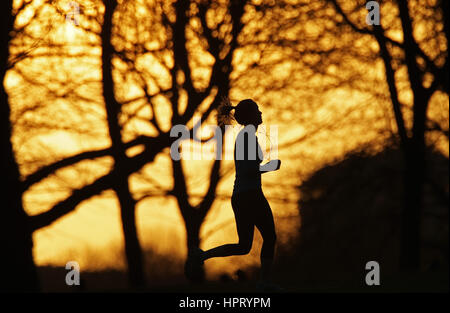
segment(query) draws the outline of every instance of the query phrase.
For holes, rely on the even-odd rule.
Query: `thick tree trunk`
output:
[[[416,63],[416,49],[420,49],[412,36],[412,23],[409,14],[407,1],[399,1],[399,7],[404,37],[405,55],[405,62],[407,66],[410,86],[414,96],[413,111],[414,111],[413,120],[412,136],[408,136],[403,118],[395,80],[395,73],[391,64],[392,58],[387,48],[383,30],[380,26],[375,28],[373,33],[380,46],[380,54],[384,61],[386,77],[394,110],[402,150],[404,157],[404,203],[402,213],[402,223],[400,243],[400,267],[407,271],[414,271],[420,269],[421,231],[421,212],[423,201],[423,189],[426,165],[425,154],[425,129],[428,103],[431,93],[422,86],[421,78],[422,74]]]
[[[412,135],[408,142],[405,153],[405,206],[403,211],[401,240],[400,263],[401,268],[405,270],[419,270],[421,257],[421,214],[423,203],[423,189],[425,177],[426,165],[426,161],[425,154],[426,150],[425,135],[425,130],[427,114],[427,110],[429,98],[425,92],[416,88],[414,95],[414,113]]]
[[[125,253],[128,267],[128,272],[130,285],[134,287],[141,287],[145,285],[145,276],[143,268],[143,256],[137,233],[135,214],[136,204],[129,189],[128,176],[123,167],[126,162],[127,158],[121,136],[121,128],[119,124],[118,116],[121,110],[121,105],[117,101],[114,94],[114,84],[112,74],[112,67],[111,60],[114,51],[111,42],[112,20],[115,9],[117,5],[117,1],[113,0],[104,0],[105,7],[104,20],[101,34],[102,44],[102,63],[103,85],[103,95],[105,102],[109,132],[112,144],[114,163],[114,170],[116,174],[116,181],[113,188],[119,200],[121,212],[122,225],[124,236]]]
[[[403,215],[403,220],[400,257],[400,266],[406,270],[420,270],[421,231],[421,214],[423,203],[423,189],[425,178],[426,164],[425,153],[426,149],[425,136],[425,129],[427,117],[427,112],[429,96],[423,89],[417,87],[414,91],[414,111],[412,137],[409,141],[406,149],[405,158],[406,167],[405,176],[405,205]]]
[[[2,270],[0,291],[39,291],[38,279],[32,253],[32,232],[28,223],[28,217],[23,208],[22,197],[18,165],[15,158],[11,140],[12,130],[10,119],[10,110],[7,93],[4,88],[4,80],[8,63],[10,34],[13,26],[12,7],[12,1],[2,1],[0,7],[1,17],[0,50],[0,79],[1,83],[0,90],[0,136],[1,158],[0,169],[3,181],[0,193],[2,201],[0,213],[0,235],[2,254],[0,258],[0,266]]]
[[[192,213],[185,219],[185,224],[187,236],[187,245],[188,249],[195,248],[199,248],[200,244],[200,229],[204,219],[204,217],[199,214],[196,214],[195,209],[191,208]]]
[[[186,232],[187,238],[188,256],[189,258],[189,252],[195,249],[200,247],[200,229],[204,219],[204,217],[197,213],[194,208],[190,208],[191,214],[184,219],[185,223]],[[192,282],[202,282],[205,278],[205,274],[204,267],[199,267],[196,271],[193,276],[187,276],[187,279]]]
[[[127,176],[125,176],[125,179],[120,181],[115,191],[118,197],[121,209],[121,216],[125,247],[125,253],[127,261],[129,281],[132,287],[140,287],[145,286],[145,274],[143,266],[143,256],[137,232],[135,214],[135,201],[132,197],[129,188]]]
[[[425,160],[422,156],[421,148],[419,143],[411,144],[411,148],[408,156],[405,157],[404,192],[405,202],[402,214],[401,248],[400,253],[400,267],[405,270],[416,270],[420,268],[420,251],[421,225],[420,221],[423,198],[423,185]]]

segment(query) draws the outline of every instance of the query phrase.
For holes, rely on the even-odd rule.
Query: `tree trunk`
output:
[[[132,197],[129,188],[128,179],[126,175],[124,179],[120,179],[115,190],[118,197],[121,209],[121,214],[122,226],[124,237],[125,253],[127,261],[129,281],[131,286],[139,288],[145,286],[145,275],[143,267],[143,257],[141,248],[137,233],[135,214],[135,201]]]
[[[418,147],[411,147],[411,151],[405,160],[404,186],[405,186],[404,192],[405,202],[402,214],[401,248],[400,253],[400,267],[405,270],[417,270],[420,266],[420,217],[423,198],[422,190],[423,188],[423,172],[424,160],[418,155],[410,155],[415,152],[419,154]]]
[[[192,213],[185,220],[185,224],[187,235],[187,245],[188,249],[197,248],[199,248],[200,244],[200,230],[203,220],[204,219],[200,218],[199,214],[196,214],[195,209],[191,208]]]
[[[425,130],[428,102],[429,99],[423,91],[416,90],[414,104],[414,112],[412,136],[409,140],[404,154],[405,164],[405,171],[404,180],[405,188],[404,193],[405,201],[405,205],[403,210],[401,239],[400,262],[401,268],[407,271],[416,271],[420,269],[421,251],[421,212],[423,204],[423,189],[425,177],[426,165],[425,153],[426,149],[425,138]]]
[[[4,79],[7,69],[9,54],[10,31],[12,30],[14,20],[12,16],[12,1],[2,1],[0,7],[1,16],[0,51],[0,79],[1,83],[0,90],[0,134],[1,160],[0,169],[3,181],[0,194],[2,201],[2,206],[0,212],[0,233],[2,253],[0,257],[0,266],[2,270],[0,290],[9,291],[39,291],[38,279],[32,253],[32,232],[28,223],[28,217],[23,208],[19,169],[15,157],[11,140],[12,130],[10,119],[10,110],[7,93],[4,88]]]
[[[189,259],[189,252],[200,247],[200,229],[204,219],[199,215],[201,214],[196,214],[195,208],[190,208],[191,213],[188,217],[184,219],[185,223],[186,233],[187,237],[188,257]],[[192,282],[203,282],[205,278],[205,273],[203,265],[195,271],[192,275],[187,275],[187,279]],[[188,262],[188,260],[185,261]]]
[[[112,66],[111,61],[114,49],[111,43],[112,20],[115,9],[117,5],[117,1],[113,0],[104,0],[105,8],[104,19],[101,36],[102,42],[102,63],[103,85],[103,94],[107,115],[107,119],[112,146],[114,162],[114,170],[116,174],[116,181],[113,188],[119,200],[124,238],[125,252],[128,268],[129,281],[131,286],[139,288],[145,285],[145,279],[143,265],[142,252],[138,237],[135,216],[135,210],[136,204],[129,189],[128,176],[123,167],[127,158],[121,136],[121,128],[119,123],[118,116],[121,110],[121,106],[116,99],[114,93],[114,83],[112,75]]]

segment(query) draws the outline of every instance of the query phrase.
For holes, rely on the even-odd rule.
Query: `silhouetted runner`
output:
[[[232,207],[235,217],[239,242],[234,244],[225,244],[206,251],[199,249],[193,249],[189,251],[188,270],[194,270],[203,264],[205,260],[216,257],[224,257],[234,255],[244,255],[250,252],[253,240],[254,229],[255,225],[262,235],[263,241],[260,258],[261,264],[260,279],[256,288],[263,290],[281,290],[269,282],[270,274],[273,261],[276,239],[274,220],[270,206],[263,193],[261,185],[261,174],[280,169],[281,160],[273,160],[261,166],[263,154],[255,134],[258,126],[262,123],[262,114],[259,110],[258,106],[252,99],[241,100],[235,108],[229,102],[220,106],[218,116],[219,124],[229,123],[233,117],[240,124],[244,126],[237,136],[234,151],[234,158],[236,173],[231,201]]]

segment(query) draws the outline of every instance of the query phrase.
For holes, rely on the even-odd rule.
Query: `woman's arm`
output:
[[[265,164],[259,166],[259,169],[261,173],[265,173],[278,170],[280,168],[281,164],[281,160],[277,159],[276,160],[272,160]]]

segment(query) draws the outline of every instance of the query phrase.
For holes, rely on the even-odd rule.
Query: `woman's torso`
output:
[[[236,138],[234,153],[234,158],[236,174],[234,183],[233,194],[250,191],[256,191],[261,190],[261,173],[259,167],[263,158],[263,154],[255,133],[254,127],[245,126],[238,134]]]

